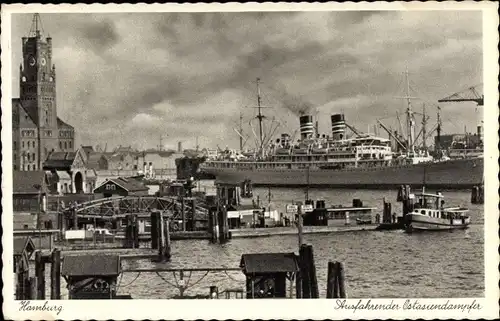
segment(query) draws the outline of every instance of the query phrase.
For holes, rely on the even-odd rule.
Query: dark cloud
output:
[[[86,24],[80,27],[78,30],[82,38],[81,37],[82,42],[85,46],[89,46],[94,49],[98,53],[104,51],[111,47],[120,41],[120,37],[115,28],[113,21],[109,19],[106,19],[101,21],[90,21]]]

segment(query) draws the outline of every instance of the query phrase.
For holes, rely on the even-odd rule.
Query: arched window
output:
[[[73,142],[69,141],[69,146],[70,150],[72,147],[72,143]]]
[[[63,145],[62,141],[59,142],[60,147],[61,151],[63,149]]]
[[[64,148],[67,149],[67,142],[64,142]]]

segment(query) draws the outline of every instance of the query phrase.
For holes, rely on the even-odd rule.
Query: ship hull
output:
[[[405,229],[408,233],[423,231],[439,231],[459,229],[465,229],[469,227],[470,222],[469,218],[447,220],[445,219],[430,217],[422,215],[416,214],[408,214],[407,219],[408,223]]]
[[[217,183],[234,184],[239,184],[245,180],[251,180],[252,184],[256,186],[287,187],[299,187],[303,186],[320,187],[351,188],[387,188],[402,185],[410,185],[414,187],[425,186],[431,188],[454,189],[465,189],[481,184],[483,177],[483,158],[465,159],[452,160],[434,163],[399,166],[381,167],[366,169],[337,170],[333,169],[277,169],[255,168],[202,168],[204,172],[214,175]]]

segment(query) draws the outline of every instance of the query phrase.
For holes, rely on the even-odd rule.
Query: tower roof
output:
[[[43,29],[43,27],[41,19],[39,13],[36,13],[33,15],[32,22],[28,36],[29,37],[36,37],[41,36]],[[41,31],[40,29],[41,27]]]

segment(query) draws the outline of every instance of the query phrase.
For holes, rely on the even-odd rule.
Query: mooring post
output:
[[[164,260],[165,246],[166,245],[165,238],[165,233],[163,215],[161,212],[159,215],[159,225],[158,236],[159,238],[158,243],[158,247],[159,251],[158,254],[158,258],[159,262]]]
[[[344,267],[342,262],[336,262],[336,266],[338,289],[338,297],[341,298],[347,298],[345,287],[345,280],[344,271]]]
[[[299,260],[299,270],[296,274],[296,281],[295,279],[296,287],[295,285],[296,293],[296,297],[297,299],[302,298],[302,275],[300,271],[300,258]]]
[[[222,211],[222,219],[224,234],[224,241],[230,240],[229,239],[230,237],[228,220],[227,213],[227,205],[224,205]]]
[[[305,244],[301,246],[299,253],[299,257],[300,271],[302,282],[302,298],[311,298],[311,285],[310,272],[309,259],[308,248]]]
[[[35,275],[37,279],[38,289],[37,295],[37,299],[45,299],[45,262],[44,262],[41,250],[38,250],[35,254]]]
[[[190,229],[193,230],[195,229],[195,225],[196,209],[196,202],[195,198],[192,198],[191,209],[192,207],[192,214],[190,218]]]
[[[210,234],[210,241],[213,242],[213,212],[211,207],[208,207],[208,227],[207,229]]]
[[[221,207],[223,208],[219,208],[218,215],[218,225],[219,237],[219,241],[222,243],[226,241],[227,241],[227,233],[226,229],[227,223],[227,219],[226,215],[225,206]]]
[[[156,211],[151,211],[150,215],[151,225],[151,248],[154,249],[158,249],[158,240],[159,236],[158,233],[159,229],[158,227],[159,223],[158,218],[158,212]]]
[[[133,236],[134,248],[138,248],[140,247],[139,242],[139,224],[137,215],[135,214],[133,217]]]
[[[54,300],[60,300],[60,289],[61,267],[61,251],[57,248],[52,251],[51,258],[51,299]]]
[[[186,222],[185,199],[184,195],[182,196],[181,197],[181,211],[182,223],[182,227],[183,231],[186,231]]]
[[[125,237],[123,245],[124,248],[130,248],[131,246],[131,225],[130,214],[128,214],[127,213],[126,218]]]
[[[302,247],[303,243],[303,228],[302,211],[302,205],[300,204],[298,204],[298,208],[297,215],[298,216],[297,221],[298,235],[298,239],[299,249]]]
[[[311,245],[307,246],[308,250],[308,254],[309,268],[311,287],[311,297],[314,298],[319,298],[319,292],[316,273],[314,258],[313,246]]]
[[[326,298],[329,299],[334,298],[334,286],[336,279],[335,266],[334,262],[330,261],[328,262],[327,275],[327,285]]]
[[[165,218],[165,225],[164,223],[165,231],[165,248],[164,257],[167,261],[170,260],[171,256],[171,249],[170,230],[169,218]]]
[[[78,230],[78,219],[77,212],[75,208],[72,208],[73,227],[73,230]]]

